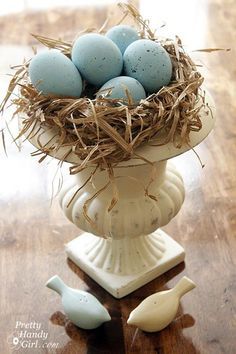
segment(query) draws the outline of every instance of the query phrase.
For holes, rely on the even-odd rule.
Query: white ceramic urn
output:
[[[78,192],[79,187],[83,185],[95,167],[91,166],[76,175],[68,176],[60,193],[60,205],[68,219],[85,232],[67,244],[66,249],[69,258],[75,262],[80,268],[116,298],[120,298],[130,293],[168,270],[184,260],[185,253],[183,248],[159,228],[168,223],[178,213],[184,200],[184,187],[182,178],[174,166],[167,160],[186,151],[200,143],[209,133],[213,127],[214,120],[208,109],[201,109],[202,129],[198,132],[190,132],[190,144],[177,148],[171,143],[161,146],[143,145],[135,151],[153,164],[140,159],[134,159],[122,162],[113,169],[119,198],[115,206],[108,212],[108,208],[113,197],[113,190],[111,184],[96,196],[96,193],[108,183],[108,172],[104,170],[98,170],[92,179]],[[36,135],[32,135],[31,141],[37,148],[37,137],[40,133],[41,142],[44,143],[50,140],[50,144],[55,143],[54,139],[49,140],[53,133],[39,131]],[[66,148],[61,148],[51,155],[60,160],[67,152]],[[149,194],[156,196],[156,201],[145,194],[144,189],[149,183],[153,172],[155,177],[148,190]],[[78,163],[78,158],[71,152],[66,159],[69,164]],[[87,204],[87,214],[96,225],[96,227],[85,217],[83,208],[85,201],[92,199]],[[208,100],[211,111],[213,107],[212,102]],[[158,143],[159,137],[151,143]]]

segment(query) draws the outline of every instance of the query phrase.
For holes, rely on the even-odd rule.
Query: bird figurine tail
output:
[[[173,291],[177,294],[178,294],[179,298],[183,297],[182,296],[196,287],[196,284],[189,278],[185,276],[183,278],[179,280],[179,281],[172,290]]]
[[[63,292],[66,288],[67,287],[60,277],[57,275],[56,275],[52,277],[46,282],[46,286],[51,289],[55,291],[60,295],[62,295]]]

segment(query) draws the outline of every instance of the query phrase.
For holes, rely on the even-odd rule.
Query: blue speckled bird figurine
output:
[[[106,308],[100,303],[96,297],[89,293],[84,291],[78,290],[72,288],[67,286],[61,279],[57,274],[47,281],[46,286],[61,295],[63,308],[68,318],[77,326],[83,329],[94,329],[98,327],[104,323],[111,320],[111,318]]]

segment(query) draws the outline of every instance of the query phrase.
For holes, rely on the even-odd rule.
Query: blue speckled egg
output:
[[[143,86],[148,93],[156,92],[162,87],[168,85],[171,79],[172,73],[172,65],[170,57],[166,50],[159,44],[153,41],[145,39],[141,39],[132,43],[126,50],[123,57],[124,59],[124,70],[125,74],[134,78],[138,80]]]
[[[134,104],[138,104],[139,103],[141,99],[145,99],[146,98],[146,94],[144,89],[142,85],[135,79],[127,76],[120,76],[115,78],[114,78],[105,83],[100,89],[97,94],[98,98],[100,96],[104,96],[108,98],[119,99],[125,100],[124,101],[124,103],[128,103],[128,98],[126,92],[127,89],[132,99]]]
[[[30,63],[29,68],[29,76],[32,83],[36,89],[44,94],[52,94],[62,96],[76,97],[80,97],[82,90],[82,81],[81,76],[79,72],[76,67],[70,59],[59,51],[54,49],[46,51],[40,52],[34,56]]]
[[[100,86],[112,78],[117,77],[121,73],[123,66],[123,61],[121,53],[119,49],[115,43],[108,38],[98,34],[90,33],[82,36],[77,39],[74,44],[72,50],[72,60],[86,81],[96,86]]]
[[[137,31],[133,28],[127,25],[117,25],[119,26],[112,27],[105,35],[109,38],[117,45],[121,52],[123,54],[127,47],[133,42],[139,39],[139,36]]]

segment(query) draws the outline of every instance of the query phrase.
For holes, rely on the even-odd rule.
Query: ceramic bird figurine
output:
[[[163,329],[171,323],[175,317],[179,306],[180,298],[185,294],[196,287],[195,283],[188,278],[189,277],[184,276],[176,285],[174,288],[166,291],[162,291],[151,295],[144,300],[131,312],[129,317],[127,323],[136,326],[142,330],[148,332],[154,332],[159,331]]]
[[[46,286],[60,294],[62,299],[62,303],[65,313],[72,323],[83,329],[94,329],[98,327],[104,323],[111,320],[111,318],[106,308],[98,301],[96,297],[89,293],[84,291],[78,290],[72,288],[67,286],[61,279],[57,274],[47,281]]]

